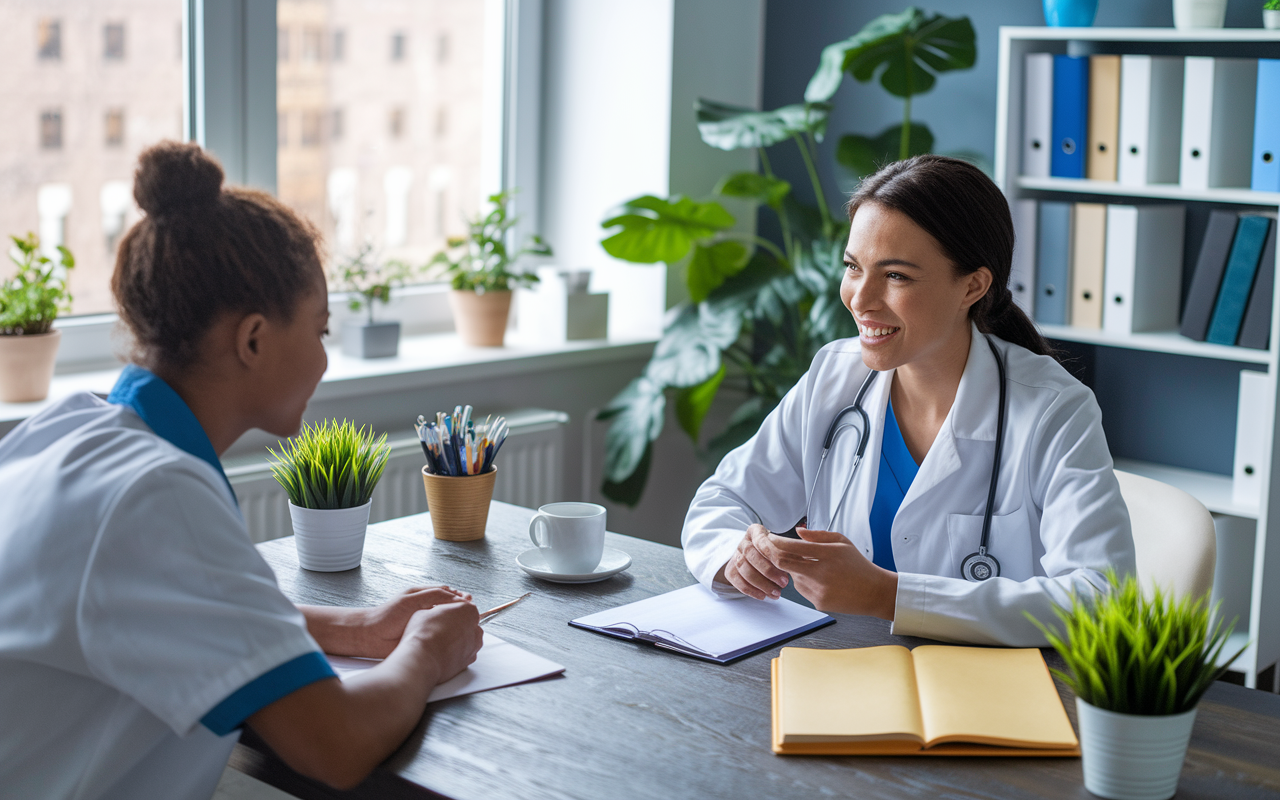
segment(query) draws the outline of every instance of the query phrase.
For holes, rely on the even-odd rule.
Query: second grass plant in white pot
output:
[[[280,452],[268,449],[277,461],[271,465],[273,475],[289,495],[289,507],[300,566],[307,570],[330,572],[349,570],[360,565],[371,506],[371,496],[384,471],[390,451],[385,434],[375,440],[372,430],[362,427],[358,429],[350,422],[327,421],[311,426],[305,425],[297,437],[282,443]]]

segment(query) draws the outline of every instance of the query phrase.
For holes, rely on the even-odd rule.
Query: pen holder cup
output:
[[[431,474],[423,467],[423,478],[428,507],[435,538],[450,541],[470,541],[482,539],[485,534],[485,529],[496,476],[496,466],[485,473],[472,476],[446,476]]]

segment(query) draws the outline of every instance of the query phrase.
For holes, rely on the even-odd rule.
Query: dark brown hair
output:
[[[323,280],[316,229],[270,195],[256,190],[223,186],[224,172],[216,160],[193,143],[162,142],[142,152],[134,180],[134,197],[145,215],[121,240],[111,284],[119,313],[135,338],[135,359],[147,366],[181,371],[194,361],[200,341],[218,318],[225,314],[262,313],[274,319],[290,320],[300,298]]]
[[[994,278],[986,294],[971,307],[968,313],[978,329],[1042,355],[1055,354],[1029,317],[1015,304],[1008,288],[1015,238],[1008,201],[993,181],[974,165],[963,160],[937,155],[921,155],[889,164],[862,181],[847,205],[850,221],[859,207],[870,202],[903,213],[936,240],[959,275],[969,275],[985,265]]]

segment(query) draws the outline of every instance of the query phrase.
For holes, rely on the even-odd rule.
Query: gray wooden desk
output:
[[[337,793],[292,772],[247,731],[230,764],[238,769],[303,798],[355,796],[384,798],[444,796],[460,800],[514,798],[654,798],[931,798],[1092,797],[1083,789],[1079,759],[778,757],[770,751],[770,661],[778,648],[723,667],[568,627],[569,619],[693,583],[678,549],[610,533],[607,544],[628,551],[635,561],[629,571],[600,583],[574,586],[543,583],[521,573],[513,559],[530,545],[525,529],[533,511],[495,502],[485,540],[466,544],[434,540],[427,514],[371,525],[360,569],[333,574],[300,571],[291,538],[259,545],[287,596],[299,603],[372,606],[408,585],[443,583],[471,592],[482,609],[530,590],[535,594],[491,624],[494,634],[567,666],[564,677],[435,703],[408,742],[352,794]],[[1178,798],[1280,797],[1280,696],[1219,683],[1202,702]],[[791,642],[805,646],[834,647],[923,643],[890,635],[887,622],[840,615],[838,623]],[[974,686],[974,691],[1000,692],[999,686]]]

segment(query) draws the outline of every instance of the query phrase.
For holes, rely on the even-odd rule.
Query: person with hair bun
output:
[[[721,595],[776,599],[789,584],[821,610],[881,617],[892,622],[892,633],[949,641],[1012,646],[1045,646],[1044,636],[1025,615],[1052,620],[1052,606],[1106,588],[1105,571],[1133,572],[1135,557],[1129,518],[1114,471],[1093,393],[1063,369],[1008,289],[1015,236],[1007,200],[988,177],[967,161],[925,154],[886,166],[862,182],[847,205],[851,223],[840,296],[857,323],[861,336],[828,344],[817,354],[809,370],[764,421],[756,436],[728,455],[695,495],[681,533],[687,564],[698,581]]]
[[[0,796],[52,798],[210,798],[243,726],[248,725],[296,771],[342,789],[356,785],[415,729],[434,686],[467,668],[482,645],[478,614],[468,595],[443,586],[411,588],[375,609],[295,607],[281,593],[272,572],[252,544],[218,456],[252,427],[282,438],[298,432],[305,407],[328,365],[322,342],[328,322],[328,299],[315,230],[276,199],[256,190],[224,187],[222,168],[196,145],[168,142],[141,153],[133,193],[145,216],[122,239],[111,284],[121,319],[133,336],[133,355],[107,399],[84,392],[53,403],[0,439],[0,785]],[[336,678],[322,652],[386,659],[383,663],[343,683]]]

